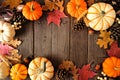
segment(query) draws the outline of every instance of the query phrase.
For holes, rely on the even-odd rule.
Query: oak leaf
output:
[[[8,6],[9,5],[11,9],[12,9],[18,6],[22,1],[23,0],[6,0],[2,3],[4,6]]]
[[[81,69],[79,67],[78,72],[79,76],[79,80],[88,80],[89,78],[93,78],[96,74],[92,71],[90,69],[90,64],[86,64],[88,65],[84,65]]]
[[[98,45],[99,45],[100,48],[104,47],[103,48],[105,49],[109,47],[107,46],[112,44],[114,40],[111,38],[110,37],[111,32],[109,31],[110,32],[104,31],[100,31],[99,37],[96,43]]]
[[[59,28],[60,26],[61,19],[67,17],[64,13],[65,12],[58,11],[60,10],[56,10],[52,12],[50,12],[48,13],[47,22],[49,25],[51,22],[55,23]]]

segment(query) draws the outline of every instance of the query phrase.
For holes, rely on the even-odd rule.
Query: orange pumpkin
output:
[[[87,10],[87,5],[85,1],[83,0],[70,0],[67,5],[67,11],[72,17],[79,18],[77,17],[81,16],[82,13],[86,10]]]
[[[26,79],[27,75],[27,67],[25,65],[21,64],[17,64],[13,66],[12,67],[10,71],[12,71],[10,73],[10,77],[11,75],[12,80],[22,80]]]
[[[109,57],[108,59],[107,57],[103,63],[103,69],[104,73],[110,77],[114,77],[114,78],[118,76],[120,76],[120,59],[115,57]]]
[[[24,6],[22,11],[23,17],[24,15],[26,19],[33,21],[34,20],[38,20],[42,15],[42,9],[40,4],[35,1],[30,1],[32,2],[27,2],[25,6]]]

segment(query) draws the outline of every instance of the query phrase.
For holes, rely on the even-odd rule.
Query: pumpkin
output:
[[[79,18],[77,17],[81,16],[82,13],[86,10],[87,10],[87,5],[85,1],[83,0],[70,0],[67,5],[67,11],[72,17]]]
[[[42,15],[42,9],[40,4],[35,1],[30,1],[32,2],[27,2],[25,6],[23,7],[22,12],[23,16],[27,19],[33,21],[34,20],[38,20]]]
[[[108,57],[110,58],[106,58],[102,65],[103,67],[103,69],[104,73],[110,77],[114,77],[114,78],[118,76],[120,76],[120,59],[115,57]]]
[[[89,26],[93,29],[97,31],[101,30],[105,30],[109,28],[114,22],[116,15],[115,11],[111,5],[106,3],[100,2],[98,3],[96,3],[89,7],[87,15],[87,17],[89,21]]]
[[[5,42],[3,41],[8,41],[12,40],[15,35],[15,31],[11,24],[3,21],[0,21],[0,41]]]
[[[13,80],[22,80],[26,79],[27,75],[27,67],[25,65],[21,64],[17,63],[19,64],[16,64],[13,66],[12,67],[10,71],[11,71],[10,74],[10,75],[12,79]]]
[[[6,63],[2,62],[0,62],[0,79],[6,80],[5,79],[9,74],[10,68]]]
[[[47,59],[43,57],[38,57],[36,58],[30,62],[28,70],[28,74],[30,75],[31,80],[49,80],[53,77],[54,73],[54,67],[53,67],[51,62]]]

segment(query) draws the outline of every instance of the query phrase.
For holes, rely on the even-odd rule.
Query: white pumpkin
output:
[[[105,30],[109,28],[114,22],[116,15],[115,11],[111,5],[106,3],[100,2],[98,3],[96,3],[89,7],[87,15],[87,17],[89,21],[89,26],[93,29],[97,31],[101,30]]]
[[[12,40],[15,35],[15,31],[11,24],[3,21],[0,21],[0,41],[5,42],[3,41],[8,41]]]
[[[53,77],[54,73],[54,67],[53,67],[51,62],[47,59],[43,57],[38,57],[36,58],[30,62],[28,70],[28,73],[31,79],[32,80],[49,80]]]
[[[5,63],[4,62],[0,62],[0,79],[4,79],[5,80],[5,78],[9,75],[10,67]]]

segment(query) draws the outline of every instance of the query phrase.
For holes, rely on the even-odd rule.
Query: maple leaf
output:
[[[64,1],[63,0],[59,1],[61,0],[51,0],[53,1],[49,0],[45,0],[45,5],[42,6],[42,9],[46,11],[49,10],[51,11],[56,10],[60,10],[62,13],[64,9],[63,4]]]
[[[89,78],[93,78],[96,74],[92,71],[90,69],[90,64],[86,64],[88,65],[85,65],[81,68],[83,69],[78,69],[79,79],[80,80],[88,80]]]
[[[23,0],[6,0],[2,3],[4,6],[8,6],[9,5],[12,10],[13,8],[18,6],[22,1]]]
[[[113,42],[110,47],[110,50],[107,50],[108,55],[111,56],[119,57],[120,59],[120,48],[118,47],[118,43],[117,42]]]
[[[10,50],[14,49],[14,48],[8,45],[0,44],[0,54],[5,55],[9,55]]]
[[[59,28],[60,26],[61,19],[67,17],[64,13],[65,12],[58,11],[60,10],[56,10],[52,12],[50,12],[48,13],[47,22],[49,25],[51,22],[55,23]]]
[[[108,48],[109,47],[107,46],[112,44],[114,40],[110,38],[110,36],[111,32],[109,31],[110,32],[104,31],[100,31],[100,34],[98,39],[96,43],[96,44],[100,46],[101,49],[103,46],[104,49]]]

